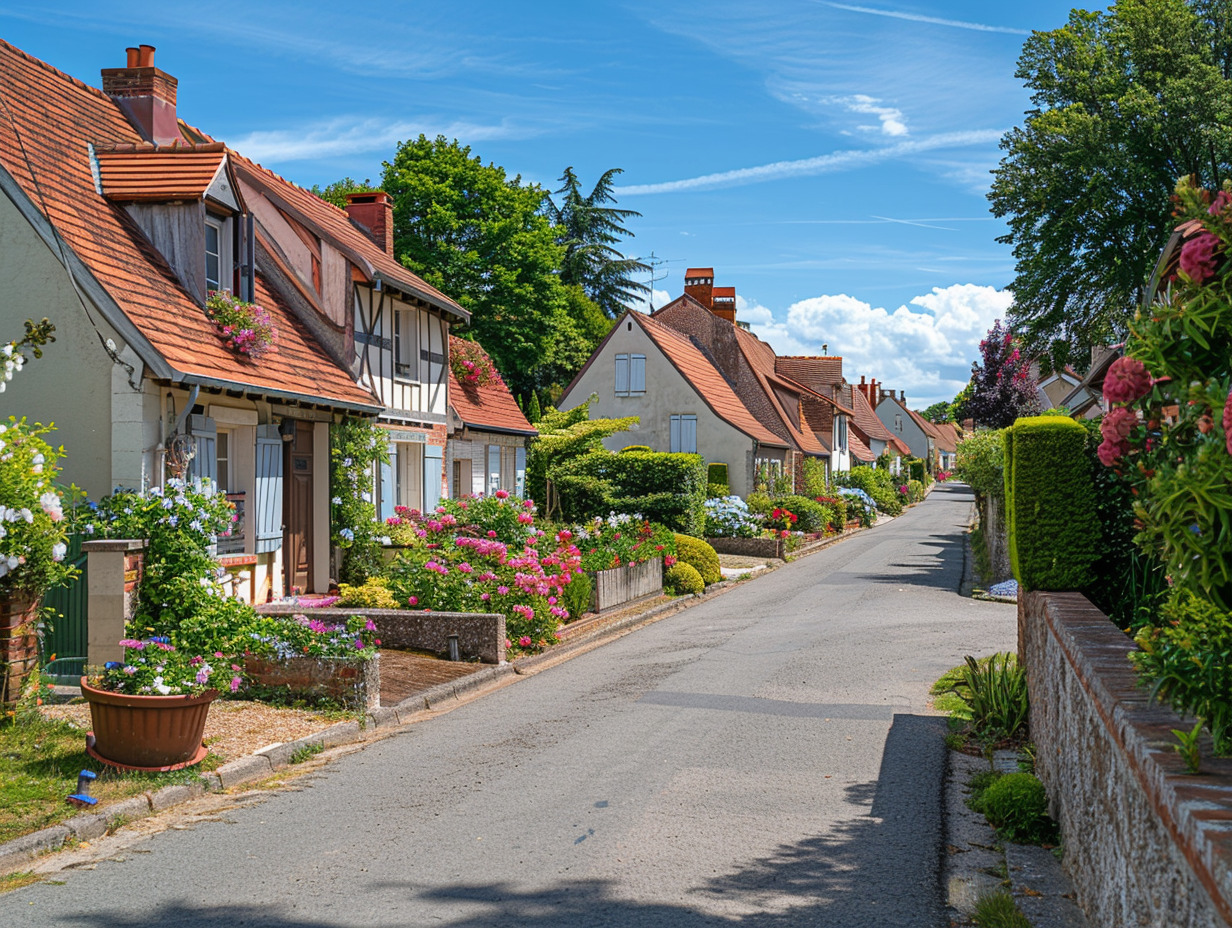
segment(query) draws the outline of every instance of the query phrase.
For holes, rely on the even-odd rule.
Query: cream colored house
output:
[[[782,469],[787,465],[789,446],[755,419],[709,360],[688,338],[652,318],[636,312],[628,312],[615,325],[562,396],[559,408],[570,409],[596,395],[590,411],[595,418],[639,416],[637,430],[609,437],[604,444],[612,451],[631,444],[644,444],[657,451],[699,453],[709,463],[727,463],[731,492],[744,497],[751,493],[759,464]]]

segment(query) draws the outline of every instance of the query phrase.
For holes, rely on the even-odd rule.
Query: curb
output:
[[[725,594],[739,585],[783,568],[783,563],[738,580],[723,580],[700,594],[682,596],[634,614],[604,622],[601,615],[590,621],[596,624],[575,630],[547,652],[498,665],[490,665],[479,671],[410,696],[395,705],[368,711],[363,721],[342,721],[318,732],[228,762],[190,784],[174,784],[109,805],[103,812],[78,814],[64,822],[0,844],[0,877],[76,841],[94,840],[128,823],[212,792],[221,792],[257,783],[293,766],[290,758],[303,747],[327,749],[370,740],[375,734],[413,723],[417,716],[509,677],[533,675],[610,639]],[[882,516],[874,525],[854,529],[805,545],[789,555],[795,561],[893,520]]]

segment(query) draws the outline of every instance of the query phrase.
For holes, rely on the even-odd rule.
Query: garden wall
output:
[[[707,538],[706,540],[718,553],[763,558],[784,559],[786,554],[786,543],[784,539],[760,537],[752,538],[739,538],[726,537],[722,538]]]
[[[1013,573],[1010,563],[1004,506],[1004,502],[997,497],[989,495],[983,498],[983,532],[992,572],[991,583],[1013,578]]]
[[[661,593],[663,586],[663,567],[661,559],[656,557],[638,564],[601,571],[590,572],[592,584],[591,612],[600,613],[644,597]]]
[[[251,655],[245,657],[245,670],[254,684],[279,690],[301,697],[325,697],[352,709],[363,710],[377,708],[380,704],[379,653],[370,659],[334,659],[310,657],[270,658]]]
[[[275,603],[258,607],[258,611],[265,614],[290,615],[308,615],[337,620],[359,615],[372,619],[377,626],[376,636],[386,648],[434,651],[443,654],[447,653],[450,635],[457,635],[461,659],[497,664],[505,662],[505,616],[497,614],[464,613],[363,608],[314,608],[301,605]]]
[[[1205,738],[1201,775],[1186,775],[1183,762],[1172,749],[1172,729],[1191,729],[1193,723],[1150,701],[1126,656],[1135,645],[1081,594],[1031,592],[1019,597],[1019,653],[1025,659],[1031,696],[1031,734],[1036,747],[1036,771],[1047,787],[1054,816],[1061,823],[1066,866],[1072,876],[1078,901],[1095,925],[1206,928],[1232,926],[1232,758],[1211,759],[1209,738]]]

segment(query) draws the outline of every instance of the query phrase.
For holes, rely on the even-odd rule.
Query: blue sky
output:
[[[65,1],[0,9],[0,37],[96,87],[100,68],[123,66],[125,45],[155,44],[156,64],[179,79],[179,114],[304,187],[346,176],[376,179],[399,141],[419,134],[455,136],[482,158],[550,188],[568,164],[589,184],[609,167],[622,167],[620,205],[640,210],[628,252],[658,258],[656,302],[680,294],[686,266],[714,266],[717,284],[736,287],[742,317],[780,353],[842,353],[849,380],[869,375],[906,392],[913,407],[952,397],[966,382],[979,338],[1008,306],[1013,257],[995,239],[1005,227],[989,215],[985,197],[1001,134],[1021,122],[1028,99],[1013,70],[1029,31],[1063,26],[1071,4],[1042,0],[1029,4],[893,0],[746,2],[476,2],[345,5],[334,3],[131,3]]]

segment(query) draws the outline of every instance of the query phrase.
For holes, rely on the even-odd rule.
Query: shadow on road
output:
[[[532,862],[526,874],[433,887],[397,882],[354,883],[347,891],[358,899],[353,916],[342,922],[282,913],[279,906],[170,904],[125,915],[92,910],[66,922],[94,928],[143,928],[149,924],[190,928],[333,928],[436,925],[452,928],[500,928],[529,925],[556,928],[659,926],[690,928],[739,925],[743,928],[795,928],[824,925],[828,928],[936,928],[944,923],[938,875],[941,834],[940,781],[943,768],[945,721],[941,717],[898,714],[888,732],[878,779],[846,787],[846,800],[864,811],[827,833],[782,846],[690,891],[690,901],[667,903],[630,899],[614,882],[598,879],[563,881],[547,890],[529,892],[513,881],[536,880]],[[362,917],[371,905],[384,913],[380,919]],[[654,873],[645,873],[640,881],[654,888]],[[226,896],[226,886],[218,886],[218,896]],[[299,907],[310,907],[311,899],[302,899]],[[380,852],[374,835],[373,854]]]

